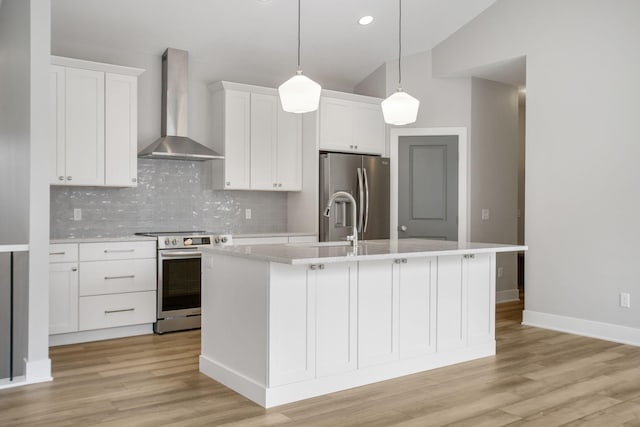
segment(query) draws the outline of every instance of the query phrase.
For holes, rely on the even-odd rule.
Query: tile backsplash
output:
[[[253,233],[285,232],[287,225],[287,193],[247,191],[223,191],[211,189],[211,168],[217,166],[217,162],[205,162],[147,159],[138,159],[138,186],[133,188],[78,187],[51,186],[50,238],[93,237],[113,237],[130,235],[137,232],[152,231],[201,230],[236,234]],[[82,220],[74,221],[74,209],[81,209]],[[251,209],[251,219],[245,219],[246,208]]]

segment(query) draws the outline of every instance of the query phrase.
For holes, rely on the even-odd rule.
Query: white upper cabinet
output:
[[[214,178],[214,187],[222,189],[236,189],[245,190],[250,188],[250,138],[251,132],[250,123],[251,102],[250,93],[236,90],[215,91],[213,96],[214,116],[213,124],[215,149],[226,157],[220,166],[217,160],[213,168]]]
[[[100,186],[136,186],[137,179],[137,77],[144,70],[66,58],[52,57],[50,92],[51,160],[50,184],[57,185]]]
[[[110,73],[106,73],[105,78],[105,163],[109,167],[105,168],[105,185],[123,187],[137,185],[137,77]]]
[[[214,113],[214,147],[225,156],[222,167],[214,167],[214,187],[222,189],[287,191],[299,191],[302,187],[302,123],[300,115],[283,112],[275,89],[224,82],[212,84]]]
[[[320,150],[384,155],[385,149],[385,126],[379,100],[375,98],[361,97],[354,94],[355,99],[366,99],[371,102],[366,102],[322,95],[320,103]]]

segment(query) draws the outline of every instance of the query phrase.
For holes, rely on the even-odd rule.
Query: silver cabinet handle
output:
[[[104,313],[107,314],[117,313],[124,312],[128,312],[133,311],[136,309],[134,308],[127,308],[127,309],[109,310],[104,310]]]
[[[62,252],[51,252],[49,253],[50,257],[52,255],[64,255],[67,253],[64,251],[60,251]]]
[[[395,258],[394,263],[399,264],[406,264],[408,262],[406,258],[402,258],[400,259],[396,259]]]
[[[135,278],[135,275],[131,274],[133,275],[112,276],[105,276],[104,279],[106,280],[123,279],[131,278]]]
[[[106,249],[105,248],[104,253],[130,253],[135,252],[135,249],[130,249],[114,250],[110,250]]]
[[[72,176],[67,176],[67,180],[70,181],[72,180]]]
[[[65,177],[64,179],[64,176],[60,176],[58,177],[59,181],[64,181]]]
[[[401,225],[400,227],[400,231],[405,232],[407,231],[407,227],[405,225]]]
[[[227,181],[226,184],[227,186],[231,185],[230,181]]]
[[[72,267],[71,270],[73,272],[75,272],[79,269],[76,267]]]
[[[463,257],[466,259],[475,259],[475,254],[465,254]]]
[[[324,264],[311,264],[309,268],[312,270],[324,270],[325,267]]]
[[[278,187],[282,187],[282,183],[278,183]]]

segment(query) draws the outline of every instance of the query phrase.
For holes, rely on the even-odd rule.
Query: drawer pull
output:
[[[110,310],[105,310],[104,313],[107,314],[117,313],[124,312],[128,312],[133,311],[136,309],[134,308],[126,308],[128,309]]]
[[[67,253],[64,251],[60,251],[62,252],[50,252],[49,254],[50,256],[55,255],[64,255]]]
[[[325,267],[324,264],[312,264],[311,266],[310,264],[310,269],[313,270],[324,270]]]
[[[104,279],[105,280],[122,279],[133,278],[136,276],[132,274],[132,275],[114,276],[105,276]]]
[[[406,264],[408,262],[406,258],[402,258],[400,259],[396,259],[395,258],[394,263],[399,264]]]
[[[135,249],[128,249],[114,250],[110,250],[106,249],[105,248],[104,253],[130,253],[135,252]]]

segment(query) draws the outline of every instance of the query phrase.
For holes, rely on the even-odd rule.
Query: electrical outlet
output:
[[[252,212],[250,208],[246,208],[245,211],[245,219],[251,219],[252,217]]]
[[[82,220],[82,210],[79,208],[74,208],[73,211],[73,217],[74,221],[78,221]]]
[[[481,219],[484,220],[489,220],[490,213],[489,209],[485,208],[483,208],[481,212]]]
[[[619,296],[620,300],[620,307],[625,308],[630,308],[631,304],[630,299],[630,294],[625,292],[621,292]]]
[[[504,267],[498,267],[497,272],[498,279],[499,278],[503,276],[504,269],[502,268]]]

